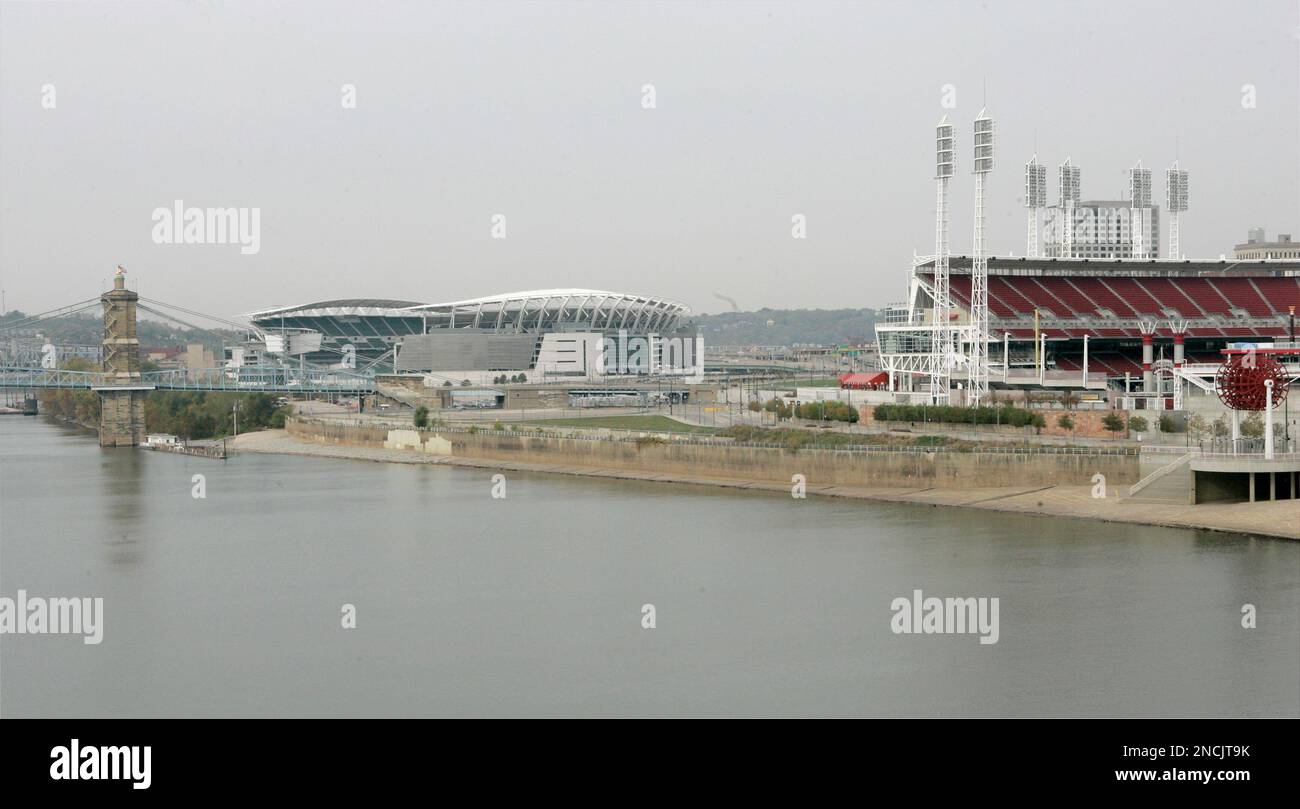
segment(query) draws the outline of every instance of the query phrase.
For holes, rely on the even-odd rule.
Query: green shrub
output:
[[[1006,404],[999,406],[962,407],[949,405],[883,404],[875,406],[874,417],[878,421],[922,422],[1008,425],[1016,427],[1045,426],[1045,421],[1042,416],[1031,411]]]
[[[793,414],[793,408],[782,400],[777,398],[773,398],[763,405],[764,410],[775,414],[778,420],[788,420]]]
[[[413,419],[415,427],[419,429],[427,428],[429,412],[427,406],[420,405],[415,408]]]
[[[1071,416],[1067,414],[1062,414],[1057,418],[1057,423],[1060,428],[1066,430],[1073,430],[1075,426],[1075,423]]]
[[[797,405],[795,415],[799,418],[814,420],[838,421],[849,423],[855,423],[860,419],[857,409],[846,403],[838,401],[819,402],[804,403]]]
[[[1129,419],[1128,425],[1130,429],[1135,432],[1147,432],[1149,425],[1147,419],[1141,416],[1134,416]]]
[[[1114,433],[1118,433],[1123,430],[1125,426],[1125,422],[1123,417],[1117,413],[1112,412],[1107,414],[1102,421],[1103,427],[1108,431]]]

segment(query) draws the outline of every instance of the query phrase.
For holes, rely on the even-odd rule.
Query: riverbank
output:
[[[813,478],[806,487],[809,495],[850,498],[935,506],[961,507],[1035,515],[1078,518],[1120,523],[1202,529],[1300,540],[1300,526],[1294,502],[1211,504],[1192,506],[1132,501],[1120,498],[1115,490],[1106,499],[1092,498],[1090,485],[1055,485],[951,489],[934,487],[919,488],[818,485]],[[270,430],[229,438],[226,448],[232,453],[263,453],[399,463],[447,465],[496,470],[546,473],[710,486],[790,495],[790,485],[721,477],[705,477],[589,466],[460,457],[407,450],[320,443],[295,438],[283,430]]]

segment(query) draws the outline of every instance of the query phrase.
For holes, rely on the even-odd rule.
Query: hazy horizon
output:
[[[902,298],[910,256],[934,249],[933,126],[945,114],[958,125],[959,159],[951,221],[953,252],[969,251],[972,225],[971,121],[985,105],[998,123],[998,165],[989,183],[989,238],[993,253],[1024,255],[1023,164],[1035,153],[1048,167],[1050,205],[1057,201],[1055,166],[1068,156],[1081,168],[1085,199],[1117,199],[1136,160],[1153,169],[1155,201],[1163,207],[1164,171],[1177,156],[1191,175],[1190,211],[1182,219],[1183,251],[1191,258],[1218,259],[1256,227],[1300,235],[1300,8],[1277,0],[1234,8],[1222,3],[1144,2],[1102,9],[1087,3],[457,4],[262,4],[258,3],[4,4],[0,7],[0,280],[7,308],[35,312],[94,296],[121,263],[143,295],[220,316],[332,298],[375,297],[438,302],[532,288],[587,287],[672,297],[703,313],[764,308],[875,308]],[[260,251],[244,256],[237,245],[155,245],[151,212],[178,200],[188,206],[260,208]],[[793,215],[806,216],[807,239],[791,238]],[[355,109],[340,104],[342,85],[355,86]],[[491,237],[495,215],[506,216],[506,239]],[[654,84],[655,108],[643,108],[645,84]],[[944,108],[945,84],[955,89],[955,109]],[[47,84],[58,102],[46,109]]]

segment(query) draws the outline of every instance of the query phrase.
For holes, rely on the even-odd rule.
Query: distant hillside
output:
[[[142,347],[167,347],[184,345],[188,343],[200,343],[219,352],[222,346],[221,334],[234,342],[239,336],[233,331],[221,329],[206,331],[190,329],[153,319],[140,318],[137,322],[137,335]],[[104,327],[102,315],[85,313],[48,319],[26,326],[23,330],[34,329],[53,342],[90,345],[102,343]],[[0,315],[0,328],[23,321],[25,314],[16,310]]]
[[[703,334],[706,345],[775,345],[792,346],[798,344],[828,345],[837,344],[856,344],[874,340],[873,325],[876,319],[876,310],[869,309],[801,310],[764,309],[751,312],[731,312],[708,315],[698,315],[691,318]]]

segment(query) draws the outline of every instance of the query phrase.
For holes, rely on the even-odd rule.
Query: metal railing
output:
[[[1153,471],[1131,486],[1128,491],[1129,496],[1133,496],[1157,480],[1169,474],[1175,470],[1189,463],[1197,453],[1188,451],[1176,460]]]
[[[368,393],[375,389],[373,376],[342,370],[251,366],[240,369],[217,368],[207,369],[180,369],[143,372],[129,382],[133,386],[169,390],[252,392]],[[110,386],[121,383],[113,374],[101,372],[7,366],[0,366],[0,388],[87,389]]]
[[[109,375],[101,372],[93,371],[79,371],[11,366],[0,366],[0,388],[56,388],[60,389],[73,388],[87,389],[110,384]]]

